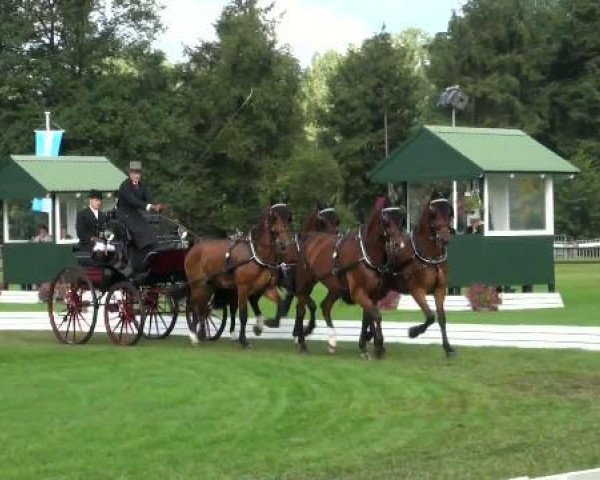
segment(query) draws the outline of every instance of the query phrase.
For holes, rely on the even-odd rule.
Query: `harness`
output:
[[[441,256],[434,258],[429,258],[420,253],[418,249],[412,233],[410,237],[412,247],[413,247],[416,257],[425,264],[432,266],[437,267],[447,261],[448,254],[446,248],[443,248],[443,252]]]

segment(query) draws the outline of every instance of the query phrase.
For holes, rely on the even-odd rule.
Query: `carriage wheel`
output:
[[[98,304],[96,293],[93,285],[86,273],[81,267],[68,267],[59,272],[51,285],[47,303],[49,317],[53,332],[60,342],[70,344],[85,344],[93,334],[97,318]]]
[[[108,290],[104,310],[104,317],[105,325],[108,336],[112,343],[125,346],[136,344],[142,336],[144,325],[143,309],[139,291],[129,282],[123,281],[115,284]]]
[[[226,325],[226,318],[227,306],[224,307],[223,315],[216,314],[211,308],[209,315],[198,322],[194,321],[198,318],[198,314],[192,308],[191,303],[188,298],[186,309],[186,316],[188,327],[191,331],[197,331],[200,340],[216,341],[221,337]],[[194,330],[194,325],[196,322],[198,330]]]
[[[145,338],[152,339],[164,339],[171,333],[175,326],[179,312],[179,302],[176,300],[165,291],[155,290],[146,290],[141,293],[144,310],[144,324],[143,333]]]

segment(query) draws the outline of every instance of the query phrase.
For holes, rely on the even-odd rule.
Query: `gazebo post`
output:
[[[8,210],[8,205],[6,201],[7,200],[2,200],[3,216],[3,241],[6,242],[9,237],[9,229]]]
[[[453,179],[453,198],[452,203],[454,214],[453,223],[453,227],[455,231],[457,230],[458,226],[458,219],[457,208],[458,202],[457,193],[457,181]]]

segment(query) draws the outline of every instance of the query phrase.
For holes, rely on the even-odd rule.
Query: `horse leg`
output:
[[[321,303],[321,309],[325,320],[328,327],[329,332],[327,344],[328,351],[334,354],[337,344],[335,337],[335,332],[331,318],[331,310],[334,304],[339,298],[339,294],[335,293],[334,294],[332,290],[328,290],[327,295]],[[310,330],[310,324],[309,327]]]
[[[270,328],[279,328],[281,319],[286,316],[289,311],[294,295],[293,291],[289,290],[286,290],[286,296],[282,301],[277,288],[272,289],[276,292],[276,297],[273,293],[270,288],[266,293],[265,291],[265,296],[274,302],[277,306],[275,317],[268,319],[264,321],[264,325]]]
[[[382,320],[380,312],[376,305],[371,299],[365,291],[359,290],[354,296],[355,301],[363,308],[363,329],[370,327],[372,332],[375,351],[375,357],[380,358],[385,354],[384,341],[381,324]],[[364,331],[365,341],[368,337],[368,332]],[[365,344],[363,348],[366,348],[366,341]],[[364,335],[361,332],[361,337]],[[359,349],[360,347],[360,340],[359,342]]]
[[[194,345],[199,344],[198,332],[199,316],[199,309],[197,304],[193,303],[191,307],[191,311],[192,319],[190,323],[190,329],[188,334],[191,342]]]
[[[365,360],[370,360],[370,356],[367,350],[367,344],[369,340],[368,337],[368,332],[370,323],[369,322],[368,316],[365,310],[363,310],[362,321],[361,332],[359,340],[359,349],[361,353],[361,357]]]
[[[421,289],[417,289],[411,292],[410,292],[413,297],[418,305],[425,316],[425,322],[421,324],[409,328],[409,338],[415,338],[424,333],[430,325],[432,325],[435,321],[435,316],[427,303],[426,294],[425,290]]]
[[[241,346],[245,348],[249,347],[249,343],[246,337],[246,328],[248,316],[248,297],[249,297],[247,288],[243,287],[238,287],[238,304],[240,321],[240,325],[239,342]]]
[[[235,329],[236,325],[237,302],[232,301],[229,305],[229,309],[231,321],[230,330],[230,337],[232,341],[236,341],[239,336]],[[227,305],[224,308],[224,316],[227,310]]]
[[[253,295],[249,297],[249,302],[255,316],[256,322],[253,328],[253,331],[256,336],[260,336],[262,334],[264,327],[264,317],[260,309],[259,303],[260,295]]]
[[[455,355],[456,353],[453,347],[449,343],[447,336],[446,327],[446,317],[444,307],[444,303],[446,292],[446,286],[441,287],[439,286],[434,290],[434,295],[436,306],[438,324],[439,324],[442,336],[442,345],[445,352],[448,357]]]
[[[306,298],[307,298],[305,294],[298,294],[297,298],[296,315],[294,329],[293,334],[297,339],[298,344],[299,348],[299,353],[307,353],[308,349],[306,345],[305,336],[303,327],[303,323],[306,311]]]
[[[201,334],[200,329],[204,323],[199,321],[201,318],[205,318],[208,314],[208,305],[210,296],[210,292],[201,290],[193,292],[188,301],[191,302],[192,308],[192,319],[190,327],[189,336],[192,344],[198,344],[200,340]]]
[[[316,326],[316,304],[313,299],[309,296],[307,299],[307,305],[309,309],[310,314],[310,318],[309,323],[305,330],[305,335],[307,336],[311,334]],[[328,324],[328,327],[333,328],[333,325]]]

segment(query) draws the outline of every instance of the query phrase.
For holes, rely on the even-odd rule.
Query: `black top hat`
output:
[[[102,192],[98,190],[92,189],[89,193],[89,198],[93,198],[102,200]]]

